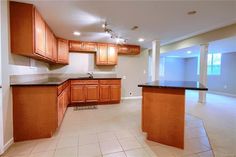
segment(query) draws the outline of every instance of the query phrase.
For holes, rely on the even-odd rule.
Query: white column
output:
[[[200,50],[200,70],[199,81],[202,85],[206,86],[207,84],[207,66],[208,50],[208,44],[202,44]],[[204,104],[206,101],[206,91],[199,91],[199,101],[198,99],[199,103],[200,103]]]
[[[160,69],[159,71],[160,65],[160,42],[159,40],[155,40],[153,41],[152,42],[152,55],[151,59],[152,57],[151,73],[151,79],[152,81],[159,80],[159,73]]]

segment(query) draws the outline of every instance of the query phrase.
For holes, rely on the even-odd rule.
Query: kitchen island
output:
[[[201,84],[197,82],[193,81],[155,81],[147,83],[138,85],[138,87],[142,87],[142,130],[147,133],[147,139],[150,140],[179,148],[184,149],[184,137],[185,115],[185,90],[209,90]]]

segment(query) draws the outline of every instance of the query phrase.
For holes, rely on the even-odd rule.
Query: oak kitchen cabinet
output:
[[[11,51],[12,53],[25,56],[52,63],[57,63],[68,64],[68,48],[66,49],[64,48],[65,46],[58,45],[59,47],[57,48],[57,41],[52,31],[46,23],[36,8],[31,4],[22,3],[10,1],[10,24],[11,46]],[[58,49],[60,53],[58,62],[57,58],[57,51]],[[61,48],[64,51],[60,51]]]
[[[71,103],[79,103],[94,102],[98,102],[99,100],[99,84],[98,80],[71,80]]]
[[[121,81],[119,80],[99,80],[100,88],[100,102],[120,102],[121,92]]]
[[[117,46],[114,44],[99,43],[97,44],[98,48],[96,55],[96,65],[116,65],[117,63],[118,58],[117,53]]]
[[[58,115],[58,125],[59,127],[63,119],[65,112],[67,108],[68,104],[70,104],[70,86],[68,82],[64,83],[63,85],[61,85],[62,87],[59,86],[58,88],[62,88],[62,92],[58,95],[57,101]]]
[[[69,41],[69,51],[72,52],[96,52],[97,50],[97,43],[93,42],[76,41]]]
[[[34,139],[51,137],[61,123],[70,99],[70,85],[68,81],[59,86],[55,85],[43,85],[29,86],[27,85],[13,86],[12,90],[13,92],[13,121],[14,141],[18,141]]]
[[[136,55],[140,54],[141,49],[140,46],[136,45],[127,45],[123,44],[125,45],[118,45],[118,54],[129,55]]]
[[[68,44],[68,40],[63,39],[59,38],[57,40],[57,46],[58,44],[57,49],[58,47],[57,52],[58,50],[57,59],[57,63],[66,64],[70,63],[69,62],[69,55]]]

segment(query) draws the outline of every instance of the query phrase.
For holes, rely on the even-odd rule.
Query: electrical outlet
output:
[[[123,76],[124,81],[126,78],[126,76]]]

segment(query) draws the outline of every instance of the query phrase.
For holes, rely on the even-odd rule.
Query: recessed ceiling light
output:
[[[139,38],[138,40],[139,42],[143,42],[145,40],[143,38]]]
[[[188,15],[193,15],[197,13],[198,12],[194,10],[192,11],[187,12]]]
[[[187,51],[187,54],[191,54],[193,52],[191,51]]]
[[[80,32],[76,31],[75,31],[72,33],[76,36],[80,36],[82,34]]]

